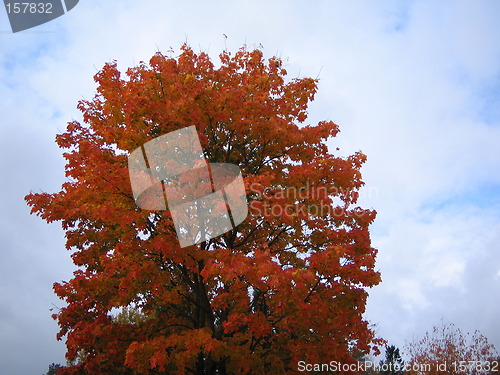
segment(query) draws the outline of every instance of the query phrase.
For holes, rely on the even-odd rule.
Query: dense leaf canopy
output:
[[[354,363],[353,352],[367,352],[377,341],[363,316],[368,288],[380,283],[380,274],[374,270],[376,251],[371,245],[368,227],[375,219],[375,211],[356,207],[358,191],[362,184],[360,169],[366,157],[360,152],[344,158],[330,154],[325,141],[339,132],[338,125],[328,121],[306,126],[308,103],[314,98],[318,82],[310,78],[285,79],[287,74],[279,58],[264,59],[262,51],[243,48],[234,54],[224,50],[217,67],[205,53],[196,54],[186,45],[178,57],[169,57],[159,53],[121,75],[116,63],[107,63],[95,77],[99,89],[92,100],[78,103],[84,120],[69,122],[66,132],[57,136],[57,144],[65,150],[67,180],[58,193],[29,194],[26,199],[33,212],[49,222],[61,220],[76,269],[71,280],[55,284],[55,293],[67,303],[55,316],[61,329],[58,338],[67,340],[67,358],[73,363],[62,371],[66,374],[247,374],[297,373],[297,361]],[[241,168],[250,208],[248,218],[232,231],[197,245],[180,248],[169,211],[145,211],[136,206],[130,184],[126,158],[133,150],[156,137],[195,124],[208,162],[233,163]]]

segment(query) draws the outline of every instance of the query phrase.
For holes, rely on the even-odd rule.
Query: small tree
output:
[[[380,369],[381,369],[380,374],[383,375],[401,375],[405,374],[404,369],[403,371],[405,365],[400,354],[399,349],[394,346],[387,346],[385,353],[385,359],[379,363]]]
[[[47,372],[46,375],[55,375],[57,374],[57,370],[62,368],[64,367],[59,364],[51,363],[53,364],[50,364]]]
[[[446,374],[459,375],[469,375],[473,374],[484,375],[489,374],[496,354],[495,347],[487,341],[489,340],[478,331],[476,331],[472,334],[464,333],[452,324],[447,324],[443,323],[439,326],[434,326],[431,333],[427,332],[421,340],[407,344],[406,350],[410,357],[409,361],[411,369],[408,375],[442,375]]]

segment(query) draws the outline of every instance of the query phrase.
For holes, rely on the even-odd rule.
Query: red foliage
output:
[[[354,363],[353,352],[369,350],[376,341],[363,316],[368,288],[380,283],[380,274],[374,270],[376,250],[371,247],[368,228],[375,217],[375,211],[356,208],[357,191],[363,184],[359,170],[366,157],[360,152],[344,159],[330,154],[325,141],[340,130],[333,122],[302,126],[307,117],[307,106],[316,93],[317,81],[310,78],[285,80],[286,72],[279,58],[264,59],[260,50],[220,54],[221,65],[217,69],[205,53],[196,54],[186,45],[176,59],[158,53],[149,61],[127,71],[124,79],[113,62],[108,64],[94,77],[99,85],[95,99],[78,103],[84,122],[70,121],[66,132],[57,136],[57,144],[65,150],[67,181],[57,194],[30,194],[25,197],[33,212],[49,222],[61,221],[66,233],[68,250],[79,269],[70,281],[54,284],[55,293],[68,303],[55,317],[60,325],[59,339],[67,338],[67,358],[74,363],[62,372],[66,374],[150,374],[157,373],[180,374],[276,374],[297,372],[297,361]],[[127,154],[157,136],[195,124],[208,162],[234,163],[242,169],[249,202],[249,217],[233,231],[195,246],[180,249],[169,211],[141,211],[134,202],[127,167]]]

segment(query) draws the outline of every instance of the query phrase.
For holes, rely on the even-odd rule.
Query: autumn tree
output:
[[[359,152],[345,158],[330,153],[325,141],[338,133],[338,126],[329,120],[306,126],[308,104],[315,96],[318,81],[310,78],[288,79],[280,58],[264,59],[262,51],[243,48],[236,53],[222,52],[217,67],[205,53],[196,54],[186,45],[176,58],[157,53],[149,61],[120,73],[115,62],[108,63],[94,76],[99,88],[93,100],[78,102],[84,120],[69,122],[65,132],[57,136],[57,144],[65,150],[67,180],[58,193],[32,193],[25,197],[33,212],[49,222],[60,221],[66,233],[66,245],[77,268],[71,280],[54,284],[54,290],[67,304],[54,316],[60,327],[58,339],[66,338],[67,358],[73,364],[60,372],[66,374],[276,374],[297,372],[297,361],[312,363],[335,360],[344,363],[356,363],[351,354],[356,350],[367,352],[378,343],[363,316],[368,289],[381,281],[374,268],[376,251],[370,244],[369,226],[375,218],[375,211],[356,206],[358,191],[363,184],[359,170],[366,156]],[[233,164],[241,168],[250,211],[246,220],[228,233],[181,249],[169,210],[142,210],[135,204],[126,161],[131,152],[152,139],[192,125],[196,126],[207,161]]]
[[[461,374],[468,375],[486,375],[498,370],[499,363],[495,360],[497,353],[495,347],[489,343],[488,339],[477,330],[473,334],[467,333],[463,333],[461,329],[452,324],[445,324],[443,321],[440,325],[434,326],[432,332],[427,332],[422,339],[407,344],[407,353],[410,358],[407,368],[410,368],[409,375],[442,375],[446,374],[457,375]]]

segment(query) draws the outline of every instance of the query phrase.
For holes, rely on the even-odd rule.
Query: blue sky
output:
[[[499,302],[500,278],[500,49],[499,1],[350,1],[263,1],[177,2],[154,0],[110,2],[82,0],[71,12],[47,24],[12,35],[4,9],[0,9],[0,168],[3,176],[0,200],[0,374],[44,373],[51,362],[64,362],[64,344],[55,340],[57,327],[50,317],[50,309],[61,304],[52,293],[52,283],[70,278],[74,268],[64,247],[64,236],[58,225],[48,225],[36,217],[31,217],[22,197],[31,190],[55,192],[64,180],[64,162],[53,138],[73,119],[81,119],[75,104],[81,99],[92,99],[96,87],[92,77],[107,62],[116,59],[121,70],[147,60],[157,51],[177,50],[186,41],[196,50],[206,51],[215,59],[223,48],[235,51],[245,43],[251,48],[263,45],[266,56],[281,56],[291,77],[320,76],[319,91],[309,109],[310,123],[330,119],[340,124],[341,134],[329,143],[344,156],[361,149],[369,158],[362,171],[366,185],[360,205],[378,210],[378,217],[372,229],[374,246],[379,249],[378,264],[384,282],[371,290],[366,317],[391,344],[403,347],[406,341],[421,335],[443,319],[467,331],[481,330],[500,350]]]

